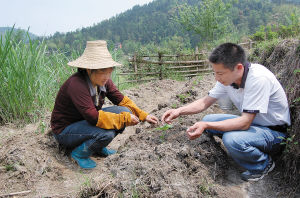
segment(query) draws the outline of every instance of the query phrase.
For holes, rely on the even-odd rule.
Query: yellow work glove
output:
[[[125,126],[129,126],[131,121],[131,116],[129,112],[122,112],[119,114],[109,112],[105,112],[101,110],[97,112],[99,112],[98,119],[96,126],[103,129],[117,129],[119,130],[125,127]]]
[[[137,116],[141,121],[145,121],[147,116],[148,116],[148,113],[145,112],[139,108],[138,108],[136,104],[126,96],[124,96],[123,100],[117,105],[122,106],[129,108],[133,114]]]

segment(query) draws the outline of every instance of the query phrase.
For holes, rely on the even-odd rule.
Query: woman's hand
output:
[[[129,126],[133,126],[138,124],[140,122],[138,117],[133,114],[129,114],[131,115],[131,121],[129,125]]]
[[[146,118],[146,121],[151,124],[158,124],[159,120],[156,116],[152,115],[149,114]]]

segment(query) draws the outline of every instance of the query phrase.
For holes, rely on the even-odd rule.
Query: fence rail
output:
[[[117,74],[123,76],[127,76],[127,80],[119,84],[126,83],[136,82],[149,81],[156,80],[166,78],[170,75],[175,74],[184,77],[191,77],[199,75],[205,73],[212,72],[212,69],[207,59],[208,53],[206,52],[199,52],[197,47],[194,53],[188,54],[178,54],[174,55],[158,53],[157,55],[144,55],[140,56],[134,55],[128,59],[130,66],[127,71],[123,71]],[[239,43],[245,49],[252,49],[254,42],[250,41],[249,42]]]

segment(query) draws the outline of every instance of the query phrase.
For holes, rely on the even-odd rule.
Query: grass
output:
[[[66,68],[67,58],[64,54],[58,52],[51,54],[48,53],[46,44],[42,41],[34,40],[36,41],[31,40],[28,34],[26,40],[20,40],[14,37],[13,30],[0,37],[0,82],[1,86],[0,93],[0,120],[5,123],[14,121],[25,122],[33,122],[37,120],[44,114],[45,110],[50,110],[53,106],[56,94],[60,86],[72,72],[71,68]]]

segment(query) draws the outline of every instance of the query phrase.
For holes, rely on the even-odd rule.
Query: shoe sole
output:
[[[259,178],[255,178],[251,179],[252,178],[247,179],[247,181],[258,181],[264,178],[264,176],[268,175],[268,173],[272,171],[275,167],[275,164],[274,161],[271,167],[268,171],[268,172],[264,174],[260,177]]]

